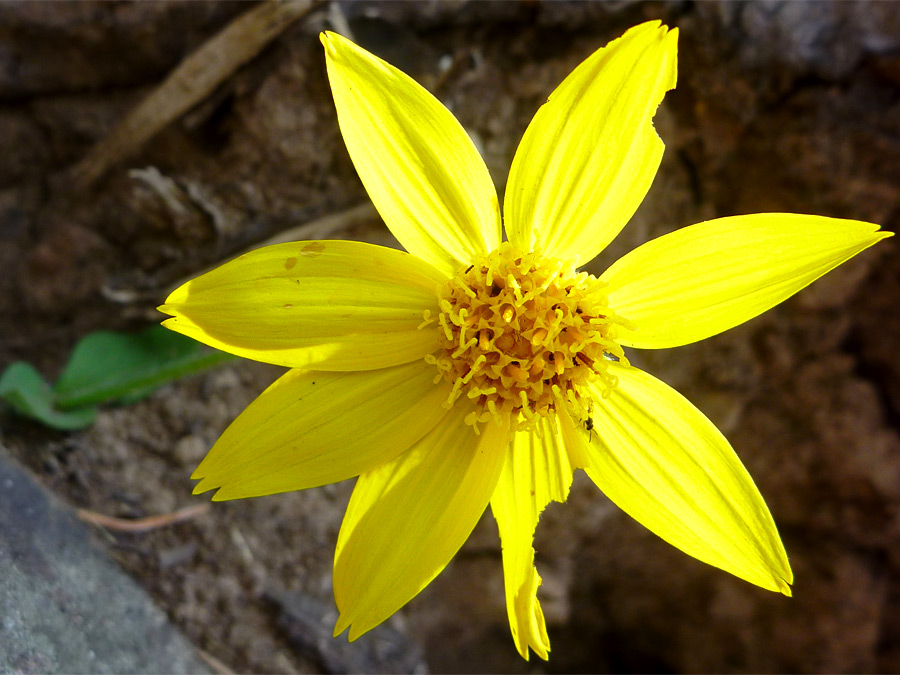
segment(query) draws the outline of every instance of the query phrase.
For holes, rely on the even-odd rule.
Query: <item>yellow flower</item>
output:
[[[338,538],[333,587],[340,615],[334,635],[348,629],[351,640],[379,624],[421,591],[449,563],[490,503],[501,538],[508,615],[516,647],[526,660],[530,649],[546,660],[550,647],[537,592],[541,582],[534,565],[533,535],[541,512],[551,500],[565,501],[575,469],[582,468],[609,498],[644,526],[688,554],[769,590],[790,594],[792,572],[771,515],[747,472],[722,434],[678,392],[630,364],[621,347],[666,348],[702,340],[753,318],[889,234],[869,223],[795,214],[763,214],[715,219],[662,236],[625,255],[598,278],[575,270],[603,250],[632,216],[654,179],[665,147],[651,124],[658,105],[676,80],[677,31],[649,21],[589,56],[553,93],[528,127],[513,161],[504,200],[507,241],[502,243],[500,208],[488,171],[470,139],[450,112],[411,78],[337,34],[322,34],[340,128],[359,175],[384,221],[409,253],[353,241],[313,241],[276,245],[251,252],[181,286],[162,305],[167,327],[234,354],[292,368],[235,419],[197,469],[196,493],[218,488],[213,500],[251,497],[313,487],[359,476]]]

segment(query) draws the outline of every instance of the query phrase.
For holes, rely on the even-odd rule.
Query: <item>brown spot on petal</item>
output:
[[[316,256],[320,254],[324,251],[326,247],[324,243],[320,242],[311,242],[302,247],[301,254],[305,256]]]
[[[291,257],[286,259],[284,265],[286,270],[289,270],[296,266],[298,259],[295,257]]]

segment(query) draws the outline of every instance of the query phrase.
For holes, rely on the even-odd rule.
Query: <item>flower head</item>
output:
[[[357,171],[382,218],[409,253],[352,241],[300,241],[255,250],[189,282],[171,294],[161,309],[170,328],[231,353],[292,368],[235,419],[197,469],[197,493],[217,488],[214,500],[250,497],[317,486],[359,476],[338,538],[333,586],[340,615],[335,634],[350,629],[350,640],[378,625],[423,589],[450,562],[489,504],[499,527],[509,623],[519,653],[547,658],[550,647],[537,593],[541,580],[534,566],[533,536],[540,514],[550,501],[565,501],[576,469],[583,469],[606,495],[637,521],[688,554],[769,590],[790,594],[792,574],[774,522],[756,487],[727,441],[706,417],[675,390],[630,364],[623,347],[664,348],[691,343],[727,330],[767,310],[889,234],[868,223],[794,214],[765,214],[719,218],[660,237],[628,253],[598,278],[576,269],[597,255],[624,228],[650,187],[665,149],[651,122],[657,107],[676,79],[677,31],[651,21],[631,29],[578,66],[539,109],[514,156],[504,199],[505,242],[495,188],[477,150],[452,114],[411,78],[337,34],[322,34],[340,128]]]

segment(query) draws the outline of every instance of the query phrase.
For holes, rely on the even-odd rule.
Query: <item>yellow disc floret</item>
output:
[[[477,430],[480,423],[508,418],[514,430],[533,428],[535,418],[566,410],[577,420],[588,419],[590,395],[584,388],[588,383],[598,383],[605,393],[616,385],[615,377],[607,372],[609,360],[625,360],[624,353],[615,340],[617,325],[629,325],[608,307],[603,283],[593,276],[535,252],[523,253],[505,241],[500,247],[457,273],[439,289],[440,312],[436,318],[427,313],[422,327],[437,322],[442,350],[425,358],[438,367],[436,382],[445,377],[453,387],[445,405],[449,407],[462,396],[475,400],[478,409],[465,419]]]

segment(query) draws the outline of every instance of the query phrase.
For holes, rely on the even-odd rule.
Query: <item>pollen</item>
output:
[[[616,385],[616,378],[607,371],[610,361],[627,361],[616,340],[617,328],[630,325],[609,308],[603,282],[560,261],[534,252],[523,253],[506,241],[499,248],[460,271],[438,290],[440,314],[434,318],[427,314],[422,326],[437,323],[442,350],[425,358],[437,367],[436,383],[444,378],[452,385],[445,406],[449,408],[462,397],[474,401],[477,409],[465,419],[477,432],[479,424],[509,419],[513,430],[534,429],[539,418],[566,411],[577,420],[588,419],[593,393],[586,390],[588,384],[607,395]]]

